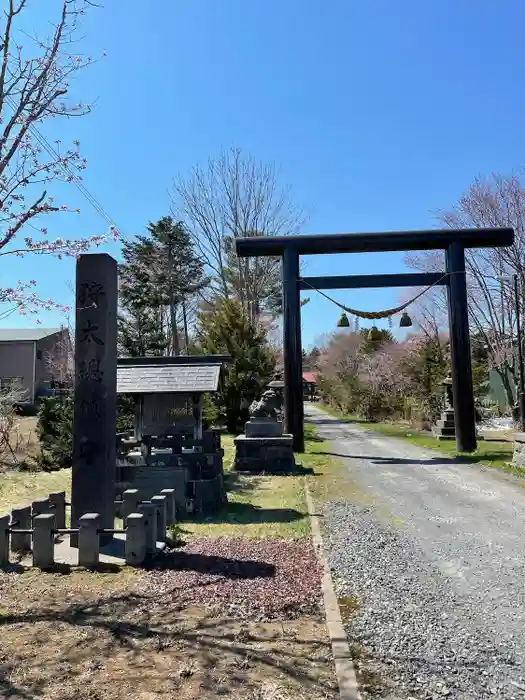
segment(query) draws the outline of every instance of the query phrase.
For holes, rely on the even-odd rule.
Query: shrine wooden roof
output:
[[[161,364],[157,362],[153,364],[119,364],[117,368],[117,394],[148,394],[157,393],[180,394],[190,394],[210,392],[217,392],[219,385],[221,364],[216,362],[189,364]]]

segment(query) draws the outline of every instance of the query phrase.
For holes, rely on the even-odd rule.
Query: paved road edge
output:
[[[344,629],[329,567],[325,556],[319,520],[315,512],[314,506],[308,485],[305,484],[306,503],[311,524],[313,544],[323,570],[322,580],[321,584],[322,588],[327,626],[331,644],[335,667],[335,671],[341,700],[361,700],[361,695],[359,691],[353,662],[347,638]]]

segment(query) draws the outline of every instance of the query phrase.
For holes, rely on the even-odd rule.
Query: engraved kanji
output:
[[[88,320],[85,326],[81,330],[83,337],[79,338],[81,343],[86,342],[90,343],[93,342],[99,345],[104,346],[104,341],[95,334],[99,331],[99,325],[92,323],[92,321]]]
[[[88,281],[81,284],[78,291],[78,303],[82,306],[86,305],[99,306],[100,298],[105,294],[103,285],[97,282]]]
[[[87,362],[83,360],[80,364],[78,374],[78,378],[83,381],[89,381],[102,382],[104,372],[100,370],[100,360],[96,359],[92,359]]]
[[[91,417],[100,418],[100,407],[97,401],[93,400],[83,400],[80,404],[79,410],[82,415],[86,417]]]

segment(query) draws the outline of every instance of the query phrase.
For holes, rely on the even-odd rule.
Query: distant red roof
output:
[[[303,379],[305,382],[315,384],[316,382],[316,374],[311,372],[304,372],[302,376],[303,376]]]

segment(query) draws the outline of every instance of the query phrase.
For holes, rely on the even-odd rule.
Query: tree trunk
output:
[[[177,304],[175,300],[171,296],[170,303],[170,318],[172,338],[172,349],[175,356],[180,356],[180,346],[178,330],[177,321]]]
[[[513,390],[512,382],[509,377],[510,371],[509,373],[510,368],[505,364],[503,367],[503,369],[499,367],[495,368],[495,369],[501,380],[505,393],[506,398],[509,408],[513,408],[515,401],[515,394]]]
[[[188,351],[189,343],[189,336],[188,329],[187,314],[185,301],[183,298],[182,303],[183,323],[184,329],[185,351],[186,356],[190,353]]]

